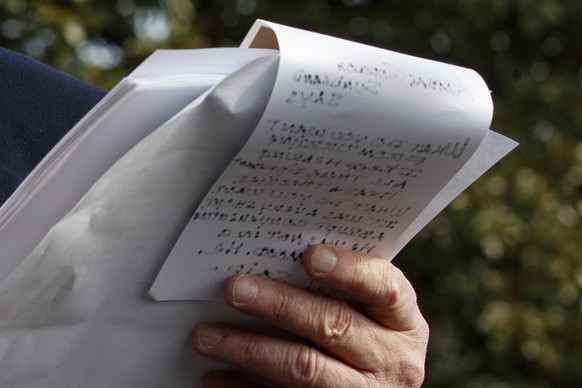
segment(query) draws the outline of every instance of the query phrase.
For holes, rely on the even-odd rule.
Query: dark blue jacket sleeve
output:
[[[25,56],[0,47],[0,205],[5,201],[27,175],[69,129],[73,127],[107,92],[81,81],[73,77]]]

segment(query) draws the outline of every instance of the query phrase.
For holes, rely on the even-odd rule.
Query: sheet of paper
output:
[[[272,54],[274,50],[247,50],[232,48],[219,49],[183,50],[160,50],[154,53],[118,85],[59,142],[19,187],[0,210],[0,281],[5,277],[28,255],[50,228],[76,204],[98,178],[116,161],[133,146],[204,92],[215,85],[226,76],[254,59]]]
[[[492,114],[492,104],[489,91],[483,80],[473,71],[358,44],[270,23],[259,22],[243,44],[252,47],[262,44],[279,48],[281,59],[273,92],[260,122],[248,142],[204,198],[168,258],[149,293],[156,299],[222,300],[221,285],[225,278],[236,273],[252,273],[310,288],[316,286],[304,275],[301,265],[301,253],[309,244],[326,242],[391,258],[399,251],[398,241],[439,192],[469,160],[487,133]]]

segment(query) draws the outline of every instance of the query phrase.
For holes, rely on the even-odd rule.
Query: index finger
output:
[[[387,259],[366,254],[331,245],[320,244],[309,247],[304,254],[304,263],[307,273],[320,284],[326,287],[343,291],[358,301],[362,303],[367,316],[386,327],[399,331],[415,330],[426,327],[426,323],[418,307],[415,291],[402,272]]]

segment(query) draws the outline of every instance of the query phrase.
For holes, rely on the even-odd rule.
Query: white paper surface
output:
[[[53,225],[75,205],[99,177],[128,150],[201,94],[224,78],[250,61],[263,56],[272,54],[274,50],[244,50],[233,48],[219,49],[183,50],[160,50],[154,53],[116,87],[79,122],[51,151],[19,187],[0,209],[0,281],[8,275],[32,250]]]
[[[255,127],[268,98],[264,91],[271,88],[277,56],[253,62],[223,82],[204,98],[196,101],[139,143],[109,169],[91,188],[79,203],[48,233],[34,250],[0,285],[0,386],[14,388],[143,387],[200,387],[201,376],[210,369],[225,368],[196,354],[190,340],[191,331],[195,323],[206,320],[243,324],[247,327],[262,327],[255,322],[231,310],[223,304],[196,302],[152,302],[145,297],[146,292],[194,208]]]
[[[437,195],[466,164],[487,134],[492,114],[492,105],[489,90],[481,78],[473,71],[260,21],[254,28],[254,33],[267,24],[276,33],[281,59],[273,92],[260,122],[247,143],[205,197],[175,246],[150,291],[156,300],[222,300],[221,285],[228,276],[245,271],[309,288],[317,286],[305,275],[301,266],[301,254],[308,245],[321,242],[332,243],[392,259],[409,239],[436,214],[437,205],[429,206],[435,197],[440,198],[433,203],[448,203],[470,183],[490,167],[492,163],[472,163],[460,176],[459,183],[450,183],[454,188]],[[512,149],[515,143],[507,140],[493,158],[495,162]],[[480,151],[488,155],[492,147],[488,142]],[[252,45],[253,32],[244,44]]]

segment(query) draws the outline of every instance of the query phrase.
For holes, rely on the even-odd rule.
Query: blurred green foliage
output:
[[[432,330],[427,363],[426,387],[551,387],[582,386],[582,154],[582,3],[578,0],[423,0],[393,1],[357,0],[298,0],[291,2],[270,2],[263,0],[72,0],[4,0],[0,5],[0,44],[31,56],[102,87],[110,88],[156,48],[194,48],[237,45],[257,17],[415,55],[470,67],[482,74],[492,90],[496,109],[492,128],[520,142],[519,148],[461,195],[396,258],[417,289],[419,302]]]

